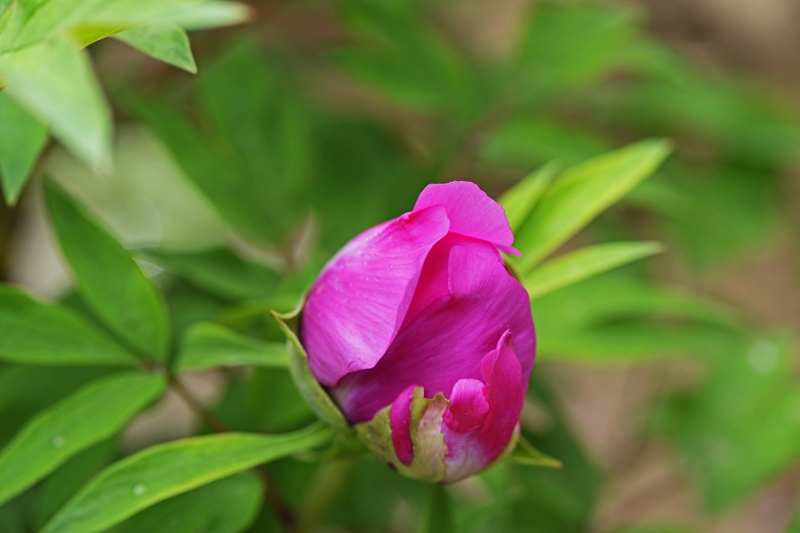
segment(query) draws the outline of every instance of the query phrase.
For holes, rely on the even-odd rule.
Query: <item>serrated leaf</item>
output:
[[[166,500],[151,507],[110,529],[105,533],[150,533],[160,531],[167,526],[169,533],[238,533],[245,530],[256,517],[261,506],[262,491],[260,482],[253,473],[244,472],[214,482]]]
[[[507,460],[513,463],[529,466],[548,468],[560,468],[563,466],[562,462],[538,450],[523,437],[521,437],[518,442],[516,447]]]
[[[187,332],[183,340],[182,347],[176,365],[176,370],[181,371],[196,370],[221,366],[241,366],[245,365],[286,368],[288,363],[285,342],[270,342],[260,341],[237,333],[229,328],[213,323],[206,322],[193,325]]]
[[[236,300],[254,300],[273,296],[280,278],[275,271],[265,266],[247,261],[227,248],[213,248],[199,251],[183,251],[163,249],[147,250],[145,256],[166,269],[183,277],[195,285],[220,297]]]
[[[550,184],[558,173],[559,165],[554,162],[545,165],[530,174],[504,194],[499,200],[504,209],[512,231],[516,231],[528,217],[538,201],[542,198]]]
[[[104,333],[67,308],[57,305],[37,302],[21,291],[8,286],[0,286],[0,359],[21,364],[73,365],[112,365],[135,366],[137,362],[133,356]]]
[[[39,120],[48,124],[54,136],[74,154],[98,172],[105,173],[111,169],[111,117],[85,51],[78,50],[73,43],[65,38],[60,38],[34,45],[0,57],[0,74],[9,83],[4,92]]]
[[[48,181],[45,187],[45,198],[50,218],[62,252],[74,276],[79,292],[87,304],[108,327],[131,345],[142,351],[144,356],[161,361],[166,355],[169,339],[169,329],[166,309],[161,296],[121,244],[93,220],[63,191]]]
[[[4,197],[7,204],[11,205],[15,204],[23,188],[38,157],[47,142],[47,127],[42,123],[16,104],[5,92],[0,92],[0,143],[0,180]]]
[[[136,26],[118,33],[114,37],[130,45],[144,53],[154,58],[192,73],[196,73],[197,69],[190,45],[189,39],[185,31],[175,24],[152,24]]]
[[[670,152],[670,145],[662,140],[649,140],[640,142],[569,168],[563,172],[539,202],[530,218],[522,226],[516,235],[515,246],[524,254],[519,262],[524,274],[576,233],[603,211],[622,198],[636,185],[654,172]]]
[[[113,464],[95,477],[58,512],[40,533],[95,533],[110,528],[136,513],[164,500],[260,464],[301,452],[323,444],[333,436],[333,429],[316,424],[297,432],[273,436],[239,433],[229,433],[191,438],[153,446]]]
[[[663,246],[654,242],[616,242],[586,247],[551,260],[540,266],[524,277],[523,284],[532,299],[626,264],[655,254],[663,251]]]
[[[349,424],[343,413],[314,376],[309,366],[307,354],[298,337],[297,330],[299,323],[299,317],[306,298],[303,298],[294,311],[283,315],[272,310],[272,315],[287,338],[287,350],[290,373],[300,393],[314,413],[322,420],[335,427],[344,430],[349,430]]]
[[[7,446],[0,453],[0,502],[6,501],[46,475],[75,454],[109,437],[121,429],[127,421],[162,392],[165,386],[164,379],[157,375],[136,372],[112,376],[91,383],[31,419]]]

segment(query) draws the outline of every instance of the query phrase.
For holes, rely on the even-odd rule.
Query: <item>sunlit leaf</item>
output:
[[[39,155],[44,147],[47,139],[47,127],[16,104],[13,99],[4,92],[0,92],[0,122],[3,126],[0,130],[0,182],[6,202],[13,205],[17,200]]]
[[[116,34],[115,37],[154,58],[192,73],[197,73],[197,67],[190,46],[189,39],[185,31],[175,24],[154,24],[150,25],[139,25]]]
[[[0,57],[0,75],[9,83],[3,92],[42,122],[48,124],[54,136],[77,156],[99,172],[108,172],[111,166],[111,120],[110,115],[85,51],[81,51],[68,39],[56,39],[19,50]]]
[[[128,253],[111,235],[95,222],[64,192],[49,181],[45,189],[45,197],[48,210],[61,250],[74,276],[79,292],[87,304],[106,325],[131,345],[142,351],[144,356],[160,360],[165,357],[169,339],[169,330],[166,309],[160,295]]]
[[[661,140],[651,140],[641,142],[585,162],[564,171],[536,206],[532,215],[518,231],[514,246],[524,253],[519,263],[524,271],[528,271],[603,211],[622,198],[636,185],[655,171],[670,152],[669,144]]]
[[[663,251],[663,247],[659,243],[649,242],[617,242],[586,247],[551,260],[538,267],[525,276],[523,283],[532,299],[595,275]]]
[[[113,435],[134,415],[162,392],[165,385],[163,378],[157,375],[141,373],[128,373],[113,376],[91,383],[33,418],[0,453],[0,502],[7,500],[37,481],[74,455],[86,448]]]
[[[548,163],[529,175],[505,193],[498,201],[503,207],[512,230],[516,231],[528,217],[536,204],[542,197],[557,174],[560,166],[556,163]]]
[[[93,533],[106,530],[136,513],[166,499],[260,464],[313,448],[329,440],[334,432],[329,428],[316,425],[294,433],[270,436],[254,434],[230,433],[191,438],[153,446],[113,464],[95,477],[59,511],[41,533]]]

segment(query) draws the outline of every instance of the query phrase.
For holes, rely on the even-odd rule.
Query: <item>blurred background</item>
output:
[[[425,183],[463,179],[476,182],[495,197],[550,160],[567,166],[648,136],[672,138],[676,151],[662,168],[561,251],[589,243],[636,238],[661,240],[667,247],[665,254],[533,300],[540,347],[523,424],[531,442],[566,463],[559,471],[502,468],[452,487],[463,531],[776,533],[786,531],[794,514],[800,480],[800,384],[797,373],[800,296],[800,3],[793,0],[552,1],[512,0],[389,0],[295,1],[255,1],[250,24],[191,35],[200,73],[195,76],[148,58],[119,42],[102,41],[90,49],[116,118],[115,171],[98,177],[52,142],[37,166],[37,176],[49,175],[79,199],[140,255],[143,265],[164,286],[175,327],[201,319],[270,330],[264,315],[275,293],[271,269],[283,273],[282,294],[301,291],[336,250],[360,230],[409,210]],[[35,182],[14,209],[0,206],[0,277],[47,298],[71,299],[69,279],[54,249]],[[188,382],[192,390],[235,427],[277,430],[297,423],[305,414],[286,381],[260,369],[251,373],[199,373]],[[333,507],[332,531],[411,531],[416,485],[376,466],[359,470]],[[122,444],[129,450],[192,432],[195,422],[176,399],[171,397],[135,421]],[[290,497],[302,487],[305,470],[277,464],[276,475]],[[258,420],[258,402],[286,401],[285,419]],[[250,269],[230,276],[231,256]],[[14,433],[10,426],[0,431],[3,443]]]

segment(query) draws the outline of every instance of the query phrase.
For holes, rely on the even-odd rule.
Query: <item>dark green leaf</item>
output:
[[[48,181],[45,194],[48,210],[61,250],[73,273],[79,291],[86,302],[108,327],[149,358],[161,360],[165,357],[169,341],[168,321],[164,303],[160,295],[128,253],[117,241],[95,222],[59,188]]]
[[[17,200],[39,155],[44,147],[47,139],[47,127],[20,107],[4,92],[0,92],[0,124],[4,124],[0,131],[0,180],[4,196],[7,203],[13,205]]]
[[[0,286],[0,359],[25,364],[74,365],[136,365],[136,359],[104,333],[67,308],[56,305],[37,302],[24,293],[9,286]]]
[[[189,39],[184,30],[174,24],[153,24],[151,25],[142,25],[127,29],[115,35],[116,38],[152,57],[192,73],[197,73],[197,68],[190,47]]]
[[[34,510],[34,521],[37,530],[41,528],[69,498],[79,490],[82,485],[109,463],[115,456],[117,444],[117,439],[113,438],[88,448],[74,456],[62,465],[42,482],[37,489]]]
[[[139,513],[122,523],[110,529],[105,533],[151,533],[164,530],[174,533],[237,533],[243,531],[255,518],[261,505],[261,484],[253,473],[241,473],[214,482],[163,501]]]
[[[141,373],[127,373],[97,381],[85,386],[70,396],[34,417],[0,453],[0,502],[5,501],[52,471],[72,456],[94,444],[109,437],[121,429],[128,420],[163,391],[165,384],[160,376]]]
[[[39,120],[48,124],[53,134],[78,157],[100,172],[108,172],[111,167],[111,119],[97,81],[91,69],[86,52],[78,50],[72,42],[64,39],[56,39],[19,50],[0,57],[0,74],[9,84],[4,92]]]
[[[229,249],[225,248],[212,248],[206,250],[190,252],[161,249],[146,251],[146,256],[165,268],[185,278],[197,286],[218,296],[235,300],[250,300],[268,298],[274,295],[279,279],[275,271],[265,266],[247,261]]]
[[[92,480],[58,512],[41,533],[96,533],[115,525],[136,513],[166,499],[260,464],[313,448],[329,440],[334,432],[329,428],[315,425],[298,432],[277,436],[231,433],[192,438],[150,447],[110,466]]]
[[[238,366],[247,365],[285,368],[288,364],[286,342],[264,342],[239,334],[228,328],[212,323],[198,323],[191,327],[185,335],[176,366],[177,371],[186,371],[221,366]]]

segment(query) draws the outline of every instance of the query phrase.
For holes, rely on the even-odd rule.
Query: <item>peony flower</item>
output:
[[[518,255],[504,210],[473,183],[454,182],[426,186],[411,212],[367,230],[353,239],[328,263],[310,291],[302,313],[299,335],[312,373],[338,405],[362,441],[377,456],[405,475],[437,482],[454,482],[480,471],[513,447],[519,434],[519,416],[534,360],[535,336],[527,291],[508,271],[499,251]]]

